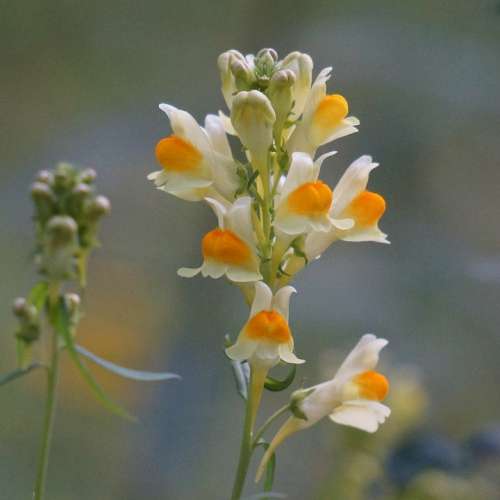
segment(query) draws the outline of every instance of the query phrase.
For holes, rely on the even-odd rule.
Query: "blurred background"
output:
[[[113,209],[100,231],[103,246],[93,255],[79,341],[86,347],[115,362],[139,369],[168,370],[181,374],[184,380],[150,385],[123,381],[97,368],[93,371],[109,392],[141,418],[137,425],[121,421],[101,409],[68,363],[64,368],[47,494],[49,500],[227,499],[236,464],[243,408],[222,350],[224,333],[236,334],[248,315],[242,298],[224,280],[178,279],[177,267],[198,265],[200,236],[216,223],[205,206],[181,201],[153,189],[145,175],[157,169],[153,152],[156,141],[170,132],[167,118],[156,107],[163,100],[190,111],[201,122],[205,114],[226,108],[219,90],[217,54],[233,47],[246,53],[273,46],[282,57],[294,49],[311,54],[316,70],[333,65],[329,89],[347,96],[353,114],[361,119],[360,132],[334,144],[340,153],[323,168],[323,178],[334,184],[348,164],[362,154],[371,154],[382,166],[371,177],[371,188],[385,195],[389,208],[381,224],[393,245],[339,243],[298,276],[290,317],[298,353],[309,361],[300,371],[294,387],[323,380],[363,333],[372,332],[391,340],[382,358],[393,383],[394,414],[383,434],[370,440],[325,421],[286,443],[279,452],[275,491],[288,493],[291,500],[390,498],[381,482],[389,481],[403,498],[500,498],[499,489],[489,483],[482,494],[469,481],[495,481],[477,472],[479,456],[498,457],[500,410],[500,206],[500,3],[496,0],[427,0],[400,2],[394,0],[230,1],[44,1],[2,2],[0,21],[0,153],[0,249],[2,281],[0,289],[0,373],[15,367],[11,299],[27,292],[35,279],[31,258],[33,245],[29,186],[37,170],[63,160],[97,169],[99,190],[111,198]],[[43,415],[43,382],[40,375],[32,374],[0,389],[0,498],[10,500],[30,498]],[[438,496],[418,490],[421,480],[434,492],[449,481],[462,496]],[[264,412],[273,411],[288,398],[282,393],[264,398]],[[353,486],[339,494],[340,476],[364,483],[357,497]]]

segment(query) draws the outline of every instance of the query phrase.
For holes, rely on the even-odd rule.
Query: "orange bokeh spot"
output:
[[[383,400],[387,395],[389,391],[389,382],[385,376],[375,371],[366,371],[355,377],[354,382],[358,385],[360,396],[367,399],[379,401]]]
[[[202,240],[202,253],[204,257],[228,264],[238,265],[242,266],[250,263],[251,257],[251,252],[249,246],[231,231],[218,228],[207,233]]]
[[[189,172],[197,168],[202,159],[202,155],[198,149],[189,142],[175,135],[172,135],[162,139],[157,143],[155,151],[157,160],[166,171],[180,172],[183,173]]]
[[[330,130],[335,127],[347,116],[349,109],[347,100],[342,95],[336,94],[331,95],[326,95],[321,101],[314,112],[313,121],[315,126],[321,129]]]
[[[379,194],[368,191],[363,191],[351,202],[346,211],[345,216],[354,218],[358,226],[371,226],[378,222],[386,210],[386,203],[383,197]]]
[[[291,341],[291,333],[287,322],[281,314],[273,310],[264,310],[253,316],[249,321],[246,326],[245,332],[248,338],[256,340],[266,340],[278,343],[283,343]]]
[[[287,202],[289,210],[297,214],[312,216],[323,215],[329,211],[333,198],[333,193],[329,186],[321,181],[317,181],[315,182],[308,182],[293,191],[289,196]]]

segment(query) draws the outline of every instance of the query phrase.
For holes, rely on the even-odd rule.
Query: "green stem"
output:
[[[262,393],[264,381],[267,371],[261,370],[252,366],[250,378],[250,388],[246,405],[245,417],[238,464],[231,497],[231,500],[240,500],[253,450],[253,428]]]
[[[265,432],[272,423],[278,418],[282,415],[286,413],[290,408],[290,404],[287,404],[278,410],[268,418],[255,434],[252,446],[255,447],[257,446],[260,439]]]
[[[273,202],[270,189],[270,164],[272,160],[271,154],[269,155],[267,164],[261,177],[263,190],[262,217],[262,222],[264,237],[262,252],[264,261],[263,264],[262,272],[265,282],[272,287],[273,278],[272,271],[272,252],[271,229],[271,210]]]
[[[50,365],[47,370],[47,393],[42,440],[40,451],[33,497],[34,500],[42,500],[44,496],[50,450],[52,438],[54,423],[56,403],[56,393],[59,375],[59,350],[57,334],[55,330],[52,331],[52,344]],[[53,307],[56,307],[59,294],[59,286],[53,286],[50,291],[49,298],[49,315],[52,324]]]

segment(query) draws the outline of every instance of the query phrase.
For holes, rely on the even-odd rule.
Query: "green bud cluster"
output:
[[[31,187],[31,195],[34,202],[37,246],[37,257],[40,273],[53,280],[72,279],[75,275],[75,271],[79,270],[81,281],[83,265],[91,249],[97,245],[97,232],[98,224],[104,215],[110,212],[110,204],[108,199],[95,193],[94,181],[97,175],[93,169],[79,170],[67,163],[60,163],[53,171],[41,170]]]
[[[36,307],[28,302],[25,298],[19,297],[13,302],[13,312],[18,320],[19,324],[15,334],[16,338],[28,344],[37,340],[40,335],[40,328],[39,315]]]

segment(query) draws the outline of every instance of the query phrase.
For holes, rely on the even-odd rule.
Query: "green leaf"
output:
[[[274,492],[263,492],[265,493],[261,493],[253,495],[249,497],[246,497],[242,500],[264,500],[272,498],[275,499],[282,499],[287,498],[287,495],[282,493]]]
[[[25,368],[18,368],[0,376],[0,386],[1,386],[19,378],[29,373],[34,370],[42,367],[42,365],[38,363],[34,363]]]
[[[282,391],[288,388],[292,383],[295,377],[296,373],[296,365],[292,365],[289,373],[285,379],[281,380],[268,376],[266,377],[265,386],[266,389],[273,392],[277,392]]]
[[[28,302],[35,306],[35,307],[39,313],[44,306],[47,298],[48,292],[48,284],[45,282],[39,282],[32,288],[27,298]]]
[[[146,382],[151,381],[160,381],[172,379],[182,379],[179,375],[167,372],[156,372],[140,371],[126,368],[111,362],[96,355],[79,345],[75,345],[75,349],[79,354],[84,356],[100,366],[122,377],[129,379]]]
[[[54,325],[57,332],[62,338],[72,360],[75,364],[83,378],[91,390],[98,401],[107,409],[113,413],[128,420],[136,421],[137,419],[120,406],[111,400],[94,378],[92,374],[87,367],[81,360],[75,346],[70,326],[70,316],[66,306],[65,301],[61,298],[54,316]]]

